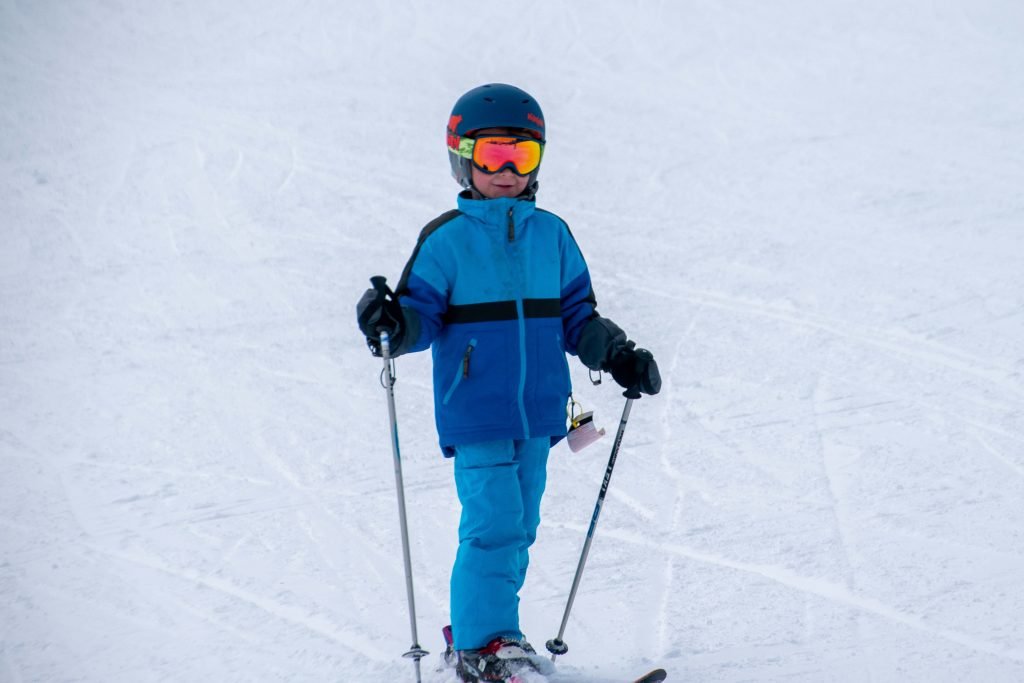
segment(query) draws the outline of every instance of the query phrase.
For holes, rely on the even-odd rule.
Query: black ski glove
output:
[[[629,341],[610,359],[609,368],[614,380],[626,390],[625,395],[631,398],[639,398],[640,394],[656,395],[661,389],[661,379],[657,364],[650,351],[643,349],[636,349],[634,341]]]
[[[357,304],[357,319],[359,328],[365,336],[371,352],[376,356],[382,356],[380,342],[382,332],[387,332],[392,356],[396,355],[394,351],[401,347],[406,328],[405,318],[401,306],[391,289],[385,284],[386,280],[383,276],[376,276],[370,279],[374,287],[366,290]]]

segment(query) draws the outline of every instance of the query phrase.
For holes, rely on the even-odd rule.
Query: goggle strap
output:
[[[448,148],[462,158],[472,159],[474,146],[476,141],[474,138],[466,137],[459,137],[459,143],[458,148]]]

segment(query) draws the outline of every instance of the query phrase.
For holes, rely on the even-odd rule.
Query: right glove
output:
[[[628,341],[609,361],[609,369],[614,380],[626,390],[626,397],[638,398],[640,394],[655,395],[661,390],[661,379],[657,364],[650,351],[643,349],[636,349],[634,341]]]
[[[386,286],[384,277],[371,278],[375,288],[367,289],[357,304],[357,320],[359,328],[364,335],[373,354],[377,356],[381,355],[380,344],[381,332],[387,332],[389,337],[389,347],[396,350],[401,344],[406,328],[404,315],[401,306],[390,289]]]

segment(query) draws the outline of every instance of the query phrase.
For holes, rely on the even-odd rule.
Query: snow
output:
[[[374,273],[397,279],[422,224],[454,205],[441,128],[456,97],[484,81],[514,82],[538,96],[550,126],[539,204],[567,218],[590,264],[601,310],[657,354],[666,388],[635,404],[568,630],[562,677],[578,683],[619,681],[663,665],[673,681],[1024,681],[1024,117],[1024,5],[1011,0],[551,3],[302,2],[57,3],[4,0],[0,13],[0,681],[410,681],[409,631],[384,391],[354,323],[354,303]],[[452,676],[435,671],[458,513],[449,461],[440,458],[433,429],[428,353],[398,360],[397,397],[421,644],[434,653],[424,663],[425,682],[448,683]],[[557,446],[522,608],[523,627],[537,647],[556,634],[610,448],[611,436],[579,454]],[[573,361],[577,398],[613,433],[624,401],[609,381],[595,388]]]

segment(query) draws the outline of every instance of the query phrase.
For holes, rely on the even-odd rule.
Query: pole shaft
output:
[[[556,641],[561,643],[567,624],[568,620],[577,592],[589,553],[595,531],[619,451],[634,399],[630,396],[625,404],[597,500],[573,581],[568,600],[563,616]],[[557,654],[552,654],[552,662],[557,658]]]
[[[387,397],[398,504],[407,596],[412,643],[412,647],[407,655],[414,659],[415,666],[416,682],[421,683],[420,666],[420,657],[426,654],[418,644],[417,625],[409,538],[399,442],[394,394],[395,377],[393,371],[393,365],[390,355],[390,340],[387,332],[381,332],[381,348],[383,360],[383,375],[386,381],[385,386]]]

